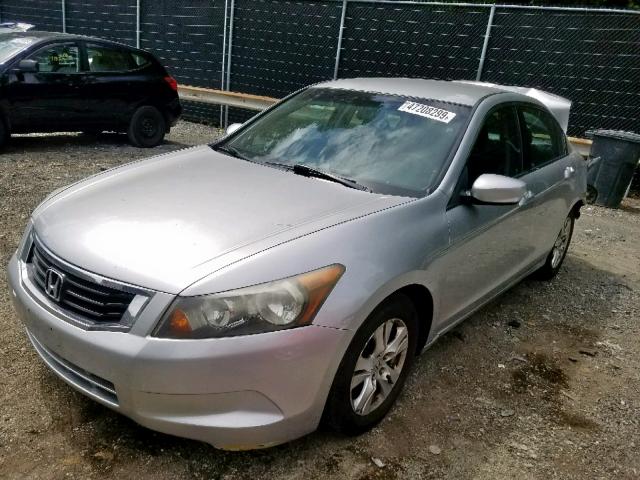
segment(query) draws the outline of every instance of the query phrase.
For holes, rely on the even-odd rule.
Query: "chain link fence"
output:
[[[569,134],[582,137],[588,129],[601,128],[640,131],[640,15],[639,11],[458,3],[350,0],[33,0],[0,0],[0,20],[34,23],[38,29],[92,35],[147,49],[157,55],[181,84],[278,97],[282,97],[306,85],[329,79],[362,76],[393,76],[476,80],[540,88],[573,100]],[[216,124],[244,120],[255,112],[193,103],[186,104],[187,117]]]
[[[483,80],[496,83],[532,86],[569,98],[573,101],[569,132],[579,137],[592,128],[618,129],[631,131],[640,129],[640,15],[610,12],[527,9],[496,9],[490,33],[487,55],[482,76]]]
[[[136,41],[137,9],[136,0],[65,0],[65,27],[67,32],[84,35],[94,36],[134,46]]]
[[[39,30],[52,31],[63,31],[63,23],[61,3],[55,0],[32,0],[28,1],[20,0],[0,0],[0,21],[19,21],[35,25]]]
[[[459,7],[446,5],[349,2],[347,6],[343,35],[341,60],[338,73],[340,77],[381,76],[418,77],[437,79],[456,79],[475,80],[484,40],[490,9],[482,7]]]

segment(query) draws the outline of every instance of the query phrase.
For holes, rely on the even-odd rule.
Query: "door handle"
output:
[[[573,166],[569,166],[565,168],[564,173],[564,178],[567,179],[568,179],[573,176],[576,170],[575,169]]]

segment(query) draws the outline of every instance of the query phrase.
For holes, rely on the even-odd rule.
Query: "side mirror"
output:
[[[229,135],[233,133],[239,129],[243,124],[241,123],[234,123],[230,125],[229,125],[226,130],[226,135]]]
[[[22,73],[37,73],[39,70],[39,65],[36,60],[28,59],[23,59],[18,64],[17,70]]]
[[[484,204],[505,205],[510,205],[519,203],[525,196],[527,189],[526,183],[518,179],[494,174],[481,174],[474,182],[468,195],[478,203]]]

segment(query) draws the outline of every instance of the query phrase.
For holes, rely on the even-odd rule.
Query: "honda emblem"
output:
[[[56,302],[60,301],[64,279],[64,275],[56,270],[51,268],[46,271],[45,282],[45,291],[46,295]]]

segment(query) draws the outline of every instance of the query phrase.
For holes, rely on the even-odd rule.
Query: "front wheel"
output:
[[[166,130],[166,123],[163,115],[158,109],[152,106],[142,106],[136,110],[131,119],[128,131],[128,137],[131,143],[137,147],[148,148],[157,146],[163,141]]]
[[[571,240],[574,227],[574,217],[570,215],[565,220],[562,228],[559,233],[557,238],[551,251],[548,255],[544,265],[540,269],[535,272],[534,276],[541,280],[550,280],[556,276],[565,258]]]
[[[345,434],[354,435],[368,430],[380,422],[393,405],[401,390],[416,353],[418,326],[418,315],[410,299],[403,294],[395,294],[374,311],[356,333],[341,363],[333,383],[325,410],[324,420],[330,427]]]

